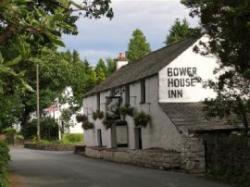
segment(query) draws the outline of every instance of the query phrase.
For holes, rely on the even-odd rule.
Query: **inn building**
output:
[[[194,132],[203,132],[222,129],[229,128],[219,121],[207,121],[202,110],[203,106],[202,101],[207,98],[213,98],[217,95],[214,91],[204,85],[207,80],[216,78],[212,71],[218,66],[216,56],[209,55],[205,56],[195,52],[194,51],[195,46],[199,45],[200,40],[207,42],[208,38],[204,36],[199,39],[190,38],[169,46],[164,47],[145,56],[140,60],[128,63],[123,55],[120,55],[118,63],[118,70],[109,77],[86,94],[83,103],[84,114],[88,117],[88,121],[93,124],[93,128],[89,129],[85,131],[85,143],[87,147],[99,147],[114,148],[125,147],[128,149],[141,149],[160,148],[168,150],[172,150],[181,151],[186,137],[190,136]],[[146,124],[139,126],[135,124],[135,114],[123,116],[117,113],[118,109],[125,106],[132,108],[134,113],[144,113],[151,117],[151,121]],[[117,117],[108,128],[105,124],[107,120],[108,114],[116,112]],[[105,117],[99,118],[93,117],[98,111],[103,113]]]

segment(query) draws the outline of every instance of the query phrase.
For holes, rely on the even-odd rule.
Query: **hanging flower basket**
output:
[[[86,115],[82,114],[77,114],[76,117],[76,119],[78,123],[82,122],[86,122],[88,119],[88,117]]]
[[[93,112],[92,116],[94,120],[101,119],[105,118],[104,117],[104,112],[102,111],[97,110],[96,112]]]
[[[83,121],[82,128],[85,130],[93,129],[94,128],[94,124],[88,121],[84,122]]]
[[[120,114],[124,117],[128,115],[129,116],[133,117],[134,115],[135,109],[134,108],[129,106],[130,105],[126,105],[122,107],[121,107],[119,111],[120,111]]]
[[[134,122],[136,127],[146,127],[151,121],[152,120],[150,115],[145,113],[146,112],[139,112],[135,114],[134,118]]]

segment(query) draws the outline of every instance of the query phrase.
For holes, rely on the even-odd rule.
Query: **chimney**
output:
[[[120,52],[118,57],[117,60],[117,69],[116,67],[117,70],[124,66],[128,64],[128,62],[126,58],[126,54],[124,52]]]

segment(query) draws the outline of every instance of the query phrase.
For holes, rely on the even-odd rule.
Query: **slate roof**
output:
[[[164,67],[170,63],[177,57],[193,44],[197,41],[197,38],[190,38],[180,42],[164,47],[145,56],[142,59],[135,62],[130,63],[112,74],[108,78],[88,92],[85,96],[86,97],[97,93],[103,91],[130,83],[135,82],[141,79],[155,75]]]
[[[207,120],[205,117],[205,113],[203,110],[204,104],[200,102],[196,103],[160,103],[160,105],[163,110],[174,124],[179,130],[183,130],[189,132],[195,132],[197,133],[213,131],[229,131],[236,130],[242,128],[242,125],[238,124],[232,125],[227,125],[227,121],[224,119],[213,119]]]

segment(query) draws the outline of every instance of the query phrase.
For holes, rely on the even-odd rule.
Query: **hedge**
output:
[[[7,169],[9,159],[10,161],[9,150],[6,144],[2,142],[0,142],[0,187],[4,187],[8,186],[7,173]]]

